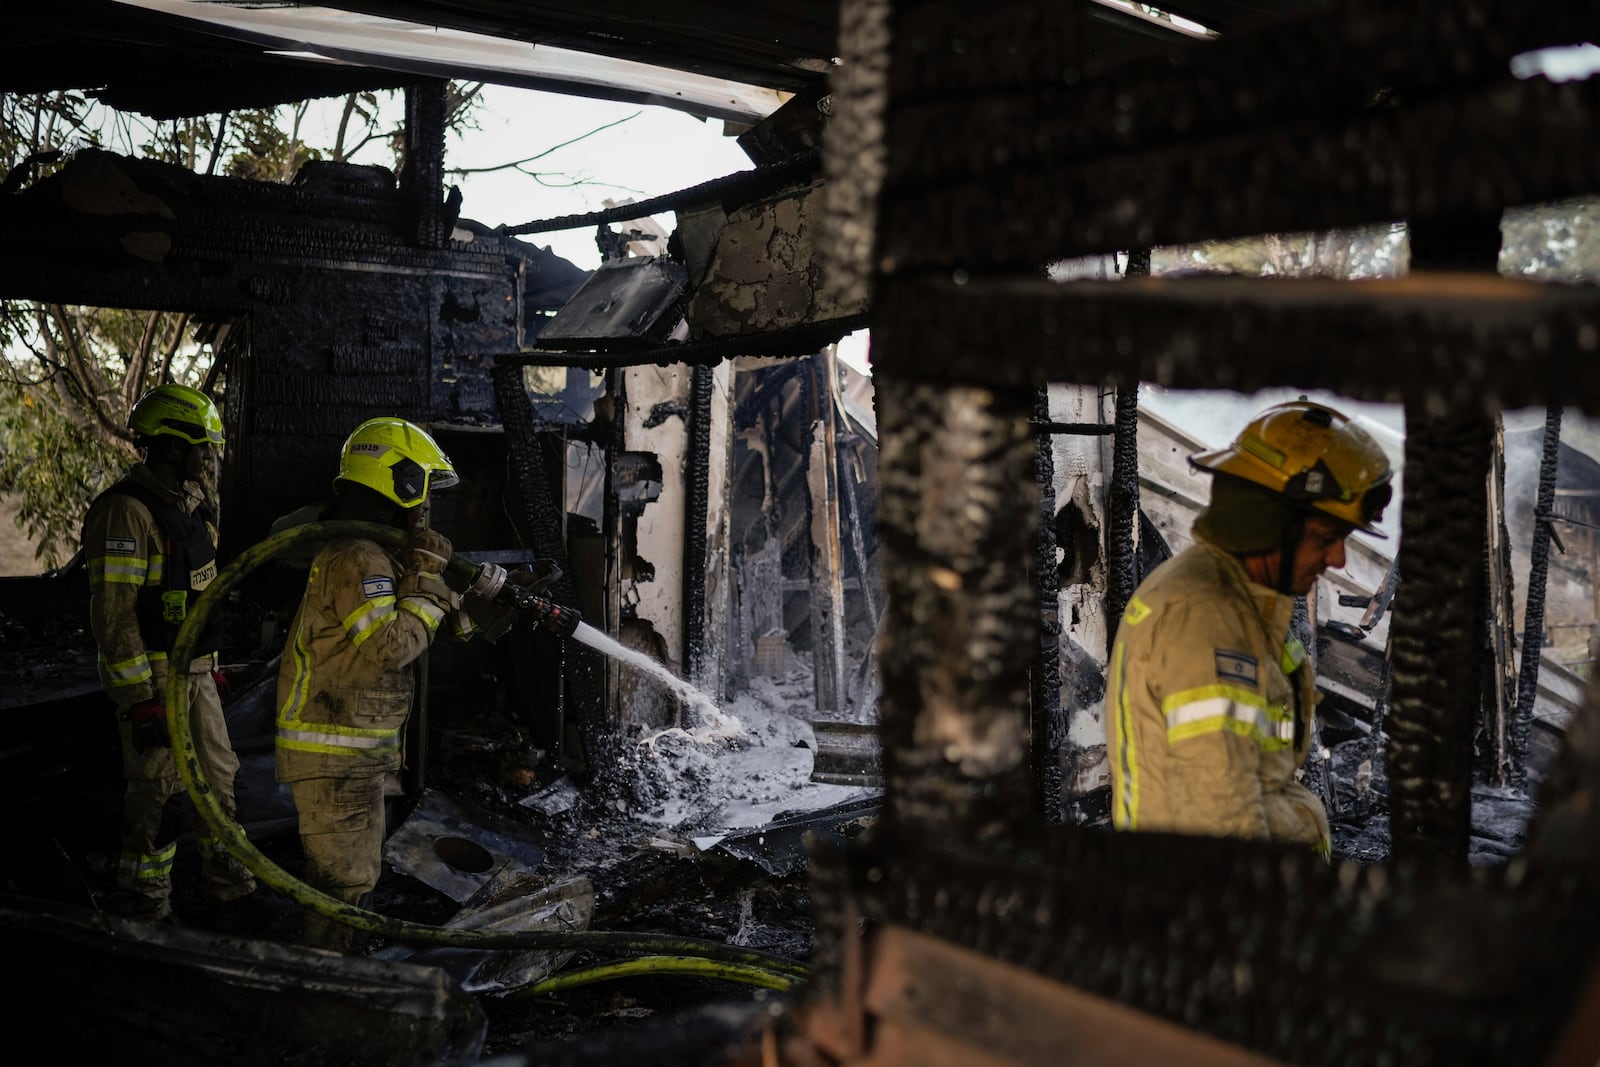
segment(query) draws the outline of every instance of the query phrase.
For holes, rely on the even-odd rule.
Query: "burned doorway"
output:
[[[871,723],[876,717],[877,677],[873,646],[884,603],[877,563],[877,447],[871,378],[825,353],[801,359],[743,359],[738,362],[734,385],[736,402],[731,487],[731,540],[737,592],[734,649],[729,658],[730,683],[744,687],[756,679],[784,679],[805,692],[807,718],[825,722]]]
[[[605,375],[576,367],[519,367],[529,423],[436,423],[433,432],[461,475],[461,485],[438,498],[439,526],[453,532],[456,553],[474,563],[557,574],[555,582],[571,592],[581,616],[599,623],[606,618],[606,566],[603,533],[607,459],[595,408],[608,389]],[[443,760],[470,759],[487,737],[498,737],[492,767],[479,777],[519,789],[533,782],[538,767],[583,773],[588,761],[581,720],[597,709],[574,708],[571,658],[585,653],[521,618],[493,642],[439,643],[429,653],[445,683],[430,685],[429,698],[453,726],[434,726],[429,741]]]

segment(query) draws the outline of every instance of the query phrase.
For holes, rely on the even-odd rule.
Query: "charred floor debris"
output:
[[[1595,463],[1561,441],[1559,411],[1598,412],[1594,287],[1498,273],[1505,211],[1600,192],[1595,81],[1514,76],[1512,59],[1594,39],[1600,5],[1183,1],[1170,8],[1215,34],[1112,3],[846,1],[821,20],[809,5],[682,5],[683,23],[656,26],[637,5],[408,5],[405,14],[790,93],[771,114],[734,113],[753,170],[595,215],[490,226],[443,187],[442,83],[359,55],[337,72],[129,4],[70,0],[19,22],[18,39],[68,57],[54,69],[9,45],[5,92],[88,85],[152,115],[281,101],[286,70],[316,91],[405,86],[405,170],[314,164],[288,185],[223,178],[86,149],[49,174],[8,174],[0,200],[0,293],[14,299],[189,311],[213,331],[229,446],[220,486],[224,559],[253,561],[226,584],[231,731],[244,764],[233,844],[274,869],[268,906],[244,921],[209,911],[180,884],[178,928],[104,915],[119,774],[93,666],[82,565],[0,582],[6,789],[17,818],[0,911],[22,986],[12,1010],[45,1016],[71,988],[76,1018],[59,1049],[143,1063],[848,1064],[998,1063],[1592,1064],[1599,1055],[1600,717],[1581,677],[1519,640],[1514,584],[1530,628],[1563,581],[1593,583],[1593,541],[1549,545],[1585,525]],[[1140,384],[1168,390],[1297,388],[1404,407],[1403,555],[1365,543],[1305,609],[1327,698],[1313,780],[1336,818],[1334,863],[1252,842],[1107,833],[1102,705],[1110,630],[1141,575],[1182,544],[1196,500],[1180,459],[1194,439],[1140,400]],[[436,646],[427,659],[362,956],[298,950],[294,816],[272,779],[272,668],[306,563],[292,551],[255,559],[279,519],[312,503],[350,426],[380,413],[427,422],[464,476],[434,515],[466,564],[545,565],[552,599],[705,692],[734,718],[707,717],[614,656],[518,623],[495,642]],[[1324,230],[1404,220],[1410,272],[1379,279],[1150,276],[1151,250],[1211,239]],[[1534,484],[1508,480],[1502,410],[1550,409]],[[593,226],[613,254],[584,272],[525,237]],[[1118,278],[1050,280],[1046,264],[1118,253]],[[872,377],[837,362],[836,341],[870,326]],[[230,98],[190,93],[207,58],[235,69]],[[1525,572],[1508,530],[1539,518]],[[125,51],[170,58],[143,81]],[[678,220],[665,242],[641,240],[665,212]]]

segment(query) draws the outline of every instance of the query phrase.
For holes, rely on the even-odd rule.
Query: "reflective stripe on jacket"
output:
[[[140,601],[160,597],[165,584],[164,534],[147,505],[128,493],[107,491],[96,498],[86,514],[81,535],[90,584],[89,624],[97,643],[101,684],[121,710],[150,699],[163,699],[153,689],[151,661],[167,659],[168,649],[140,630]],[[162,485],[142,462],[133,466],[125,480],[191,514],[202,500],[198,489],[181,495]],[[190,663],[189,673],[209,672],[216,662],[210,651]],[[215,573],[214,560],[200,581],[199,590]]]
[[[376,542],[354,537],[325,543],[313,560],[304,595],[287,641],[278,676],[276,762],[278,780],[287,782],[316,777],[356,777],[386,772],[400,767],[403,728],[411,709],[414,684],[412,663],[427,649],[447,613],[457,605],[456,597],[438,577],[410,575],[398,580],[399,564]]]
[[[1250,581],[1241,564],[1231,554],[1199,541],[1152,572],[1133,596],[1120,624],[1108,669],[1106,720],[1114,826],[1126,830],[1155,830],[1304,842],[1327,852],[1328,827],[1323,805],[1294,777],[1307,753],[1316,696],[1303,646],[1290,635],[1293,599]]]

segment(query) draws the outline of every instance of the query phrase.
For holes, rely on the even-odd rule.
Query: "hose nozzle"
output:
[[[507,571],[499,565],[489,562],[479,564],[465,592],[485,600],[494,600],[498,598],[507,581]]]
[[[559,637],[570,638],[582,621],[581,615],[577,610],[537,596],[528,596],[531,606],[527,609],[536,626],[547,626],[554,630]]]
[[[508,573],[497,565],[487,562],[480,565],[467,591],[481,598],[512,607],[529,619],[533,627],[547,626],[563,637],[570,637],[582,620],[579,612],[542,596],[515,580],[508,580]],[[542,588],[545,583],[541,582],[537,588]]]

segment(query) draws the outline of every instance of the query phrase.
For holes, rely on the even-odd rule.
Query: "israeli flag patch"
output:
[[[1257,687],[1259,678],[1258,663],[1256,658],[1240,652],[1218,649],[1215,653],[1216,672],[1220,681],[1231,682],[1253,689]]]
[[[369,599],[394,595],[395,587],[393,579],[386,576],[369,576],[362,581],[362,585],[364,596]]]
[[[105,551],[112,555],[135,555],[137,551],[136,541],[132,538],[108,537],[105,541]]]

